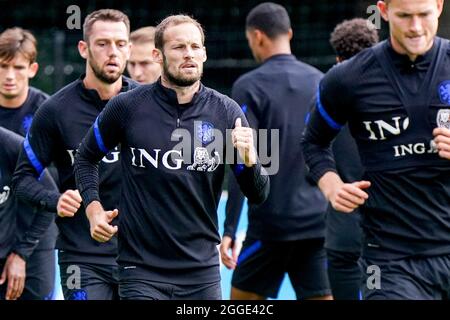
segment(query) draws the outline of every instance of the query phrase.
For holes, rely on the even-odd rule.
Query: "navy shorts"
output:
[[[118,289],[118,265],[103,265],[87,263],[59,263],[61,279],[61,285],[65,300],[119,300]]]
[[[323,238],[319,239],[312,239],[292,241],[268,242],[263,242],[253,239],[246,239],[238,259],[238,264],[233,274],[232,281],[232,286],[237,289],[258,294],[265,297],[276,298],[286,272],[290,279],[292,285],[296,293],[297,299],[305,299],[330,295],[331,293],[327,272],[327,262],[325,250],[323,246],[324,242]]]
[[[450,255],[441,255],[443,256],[420,257],[412,257],[399,260],[385,261],[361,258],[359,262],[363,276],[363,280],[361,286],[362,295],[364,300],[439,300],[447,298],[450,287]]]
[[[26,273],[25,288],[19,300],[52,300],[55,280],[55,252],[52,248],[48,250],[35,250],[28,260],[26,266]],[[4,299],[6,293],[7,283],[6,283],[0,287],[0,299]],[[4,261],[0,265],[0,272],[3,271]]]
[[[360,256],[359,252],[346,252],[327,249],[328,265],[328,274],[333,295],[334,300],[359,300],[360,298],[361,270],[358,264],[358,261]]]
[[[148,272],[145,268],[133,269],[127,269],[123,267],[120,267],[120,282],[119,289],[120,299],[125,300],[222,300],[220,281],[202,284],[174,284],[148,280],[154,277],[154,273]],[[185,277],[189,277],[188,272]]]

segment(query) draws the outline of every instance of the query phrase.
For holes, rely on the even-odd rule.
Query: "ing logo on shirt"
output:
[[[206,172],[211,172],[216,170],[220,163],[220,159],[219,155],[217,151],[214,152],[214,156],[215,157],[211,158],[207,149],[203,147],[197,147],[194,152],[194,163],[186,168],[188,170]]]

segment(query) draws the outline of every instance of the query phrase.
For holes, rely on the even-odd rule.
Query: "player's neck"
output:
[[[13,98],[7,98],[0,94],[0,106],[4,107],[5,108],[13,109],[21,107],[25,102],[28,96],[28,88],[24,89],[22,93],[17,96]]]
[[[263,50],[262,49],[261,56],[261,60],[264,61],[272,57],[272,56],[284,54],[292,54],[291,50],[290,45],[289,43],[277,43],[277,44],[273,46],[269,46]]]
[[[111,84],[103,82],[96,77],[93,73],[87,72],[85,77],[83,81],[85,87],[88,89],[96,90],[100,96],[101,100],[108,100],[117,95],[121,91],[122,85],[122,76],[115,82]]]
[[[164,76],[162,76],[161,79],[161,84],[165,87],[169,88],[175,91],[177,96],[178,103],[181,104],[185,104],[191,102],[195,94],[199,90],[200,86],[200,81],[196,81],[193,85],[189,86],[178,86],[172,83]]]

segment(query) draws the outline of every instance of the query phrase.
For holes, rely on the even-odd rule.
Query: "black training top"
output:
[[[96,90],[87,89],[84,85],[82,77],[66,86],[50,97],[39,109],[34,118],[32,125],[24,143],[14,177],[13,185],[18,197],[40,204],[55,212],[58,199],[61,193],[69,189],[76,189],[73,171],[73,166],[75,153],[81,141],[107,102],[101,100]],[[72,218],[55,218],[60,231],[56,247],[67,254],[63,256],[68,260],[63,262],[90,262],[100,264],[115,264],[115,257],[117,253],[117,242],[115,238],[108,242],[101,244],[91,238],[89,225],[83,206]],[[121,176],[118,158],[120,152],[116,148],[105,157],[100,165],[100,173],[101,179],[100,186],[102,199],[106,208],[115,208],[118,204]],[[34,193],[28,187],[31,181],[40,175],[41,171],[53,162],[59,175],[59,192],[46,192]],[[137,86],[135,82],[123,77],[123,84],[122,91],[127,91]]]
[[[17,108],[7,108],[0,105],[0,126],[7,129],[19,134],[24,137],[28,131],[31,125],[32,120],[36,112],[43,102],[48,99],[48,95],[40,90],[32,87],[29,87],[27,98],[21,106]]]
[[[450,161],[439,157],[433,141],[432,130],[438,126],[450,128],[450,48],[449,41],[436,37],[432,49],[412,63],[407,56],[397,54],[392,48],[389,41],[385,41],[334,67],[326,75],[320,85],[317,107],[312,116],[303,141],[306,161],[316,182],[326,172],[335,169],[330,151],[327,147],[344,123],[348,122],[350,130],[357,143],[365,173],[363,178],[373,183],[368,190],[369,198],[361,208],[364,233],[363,256],[382,259],[392,259],[416,255],[426,256],[450,253]]]
[[[125,267],[140,266],[146,268],[154,281],[179,284],[194,284],[214,282],[220,280],[218,252],[216,246],[220,241],[216,211],[219,203],[224,173],[224,158],[228,163],[232,162],[234,148],[226,135],[234,127],[235,121],[239,116],[244,126],[248,123],[238,105],[231,99],[202,85],[190,103],[179,105],[175,91],[162,86],[160,80],[154,84],[142,86],[128,93],[120,95],[110,101],[83,141],[76,159],[75,168],[77,183],[85,204],[98,200],[98,179],[95,165],[108,150],[120,143],[123,184],[119,208],[119,264]],[[236,174],[242,189],[252,202],[259,203],[266,199],[269,186],[268,176],[262,174],[260,164],[250,168],[237,164],[231,166],[240,168]]]
[[[261,161],[271,176],[271,188],[268,199],[261,205],[249,205],[249,224],[246,237],[274,241],[280,241],[319,238],[323,238],[325,231],[325,221],[324,217],[327,206],[327,202],[318,188],[307,176],[303,155],[299,141],[305,126],[306,117],[314,105],[317,86],[323,74],[311,66],[299,61],[293,55],[281,54],[267,59],[260,67],[240,77],[233,86],[232,96],[240,105],[247,117],[251,127],[258,130],[269,129],[267,143],[261,134],[259,137],[265,149],[258,149]],[[227,203],[224,235],[234,236],[242,205],[243,196],[237,191],[234,177],[229,178],[229,197]],[[271,162],[265,160],[266,155],[272,158]],[[279,139],[275,131],[271,133],[273,129],[278,130]],[[275,143],[271,143],[272,138]]]
[[[6,258],[10,252],[14,252],[20,255],[23,259],[27,260],[35,250],[44,250],[53,249],[55,245],[56,233],[56,228],[54,224],[54,213],[49,212],[41,208],[33,207],[17,199],[11,189],[11,183],[12,177],[23,141],[23,137],[2,127],[0,127],[0,221],[0,260]],[[56,190],[56,186],[48,173],[46,173],[39,182],[35,180],[29,190],[37,190],[41,189]]]
[[[325,247],[332,250],[346,252],[359,253],[361,250],[361,240],[362,234],[360,224],[360,214],[358,208],[349,214],[335,211],[330,204],[328,208],[326,220],[326,226]],[[356,144],[350,133],[347,124],[339,132],[332,144],[332,149],[337,171],[342,180],[349,183],[361,180],[363,175],[363,169]]]

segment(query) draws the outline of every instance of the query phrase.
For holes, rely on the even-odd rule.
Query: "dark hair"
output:
[[[19,27],[15,27],[13,28],[7,29],[2,33],[0,35],[0,59],[8,61],[13,60],[17,53],[21,54],[33,64],[36,60],[37,54],[37,42],[35,37],[30,32]]]
[[[336,26],[330,37],[330,43],[339,58],[345,60],[350,58],[366,48],[370,47],[379,42],[379,37],[375,26],[370,21],[360,18],[354,18],[356,19],[346,20]]]
[[[128,33],[130,32],[130,22],[128,16],[122,12],[118,10],[112,9],[101,9],[91,13],[85,18],[83,26],[83,38],[85,42],[89,42],[89,38],[92,28],[93,24],[98,21],[123,22],[126,26]]]
[[[130,41],[135,44],[139,44],[154,43],[155,33],[155,27],[149,26],[147,27],[143,27],[131,32],[130,37]]]
[[[288,14],[285,8],[281,5],[270,2],[266,2],[258,5],[252,9],[249,13],[246,18],[246,29],[250,30],[255,29],[259,30],[266,34],[270,39],[274,39],[280,35],[288,33],[291,27],[290,19]]]
[[[198,21],[191,17],[187,15],[172,15],[167,17],[158,24],[155,31],[155,48],[156,48],[162,51],[164,46],[164,33],[168,27],[172,26],[176,26],[185,23],[191,23],[195,25],[200,31],[202,40],[202,44],[204,44],[205,38],[204,32],[202,26]]]

